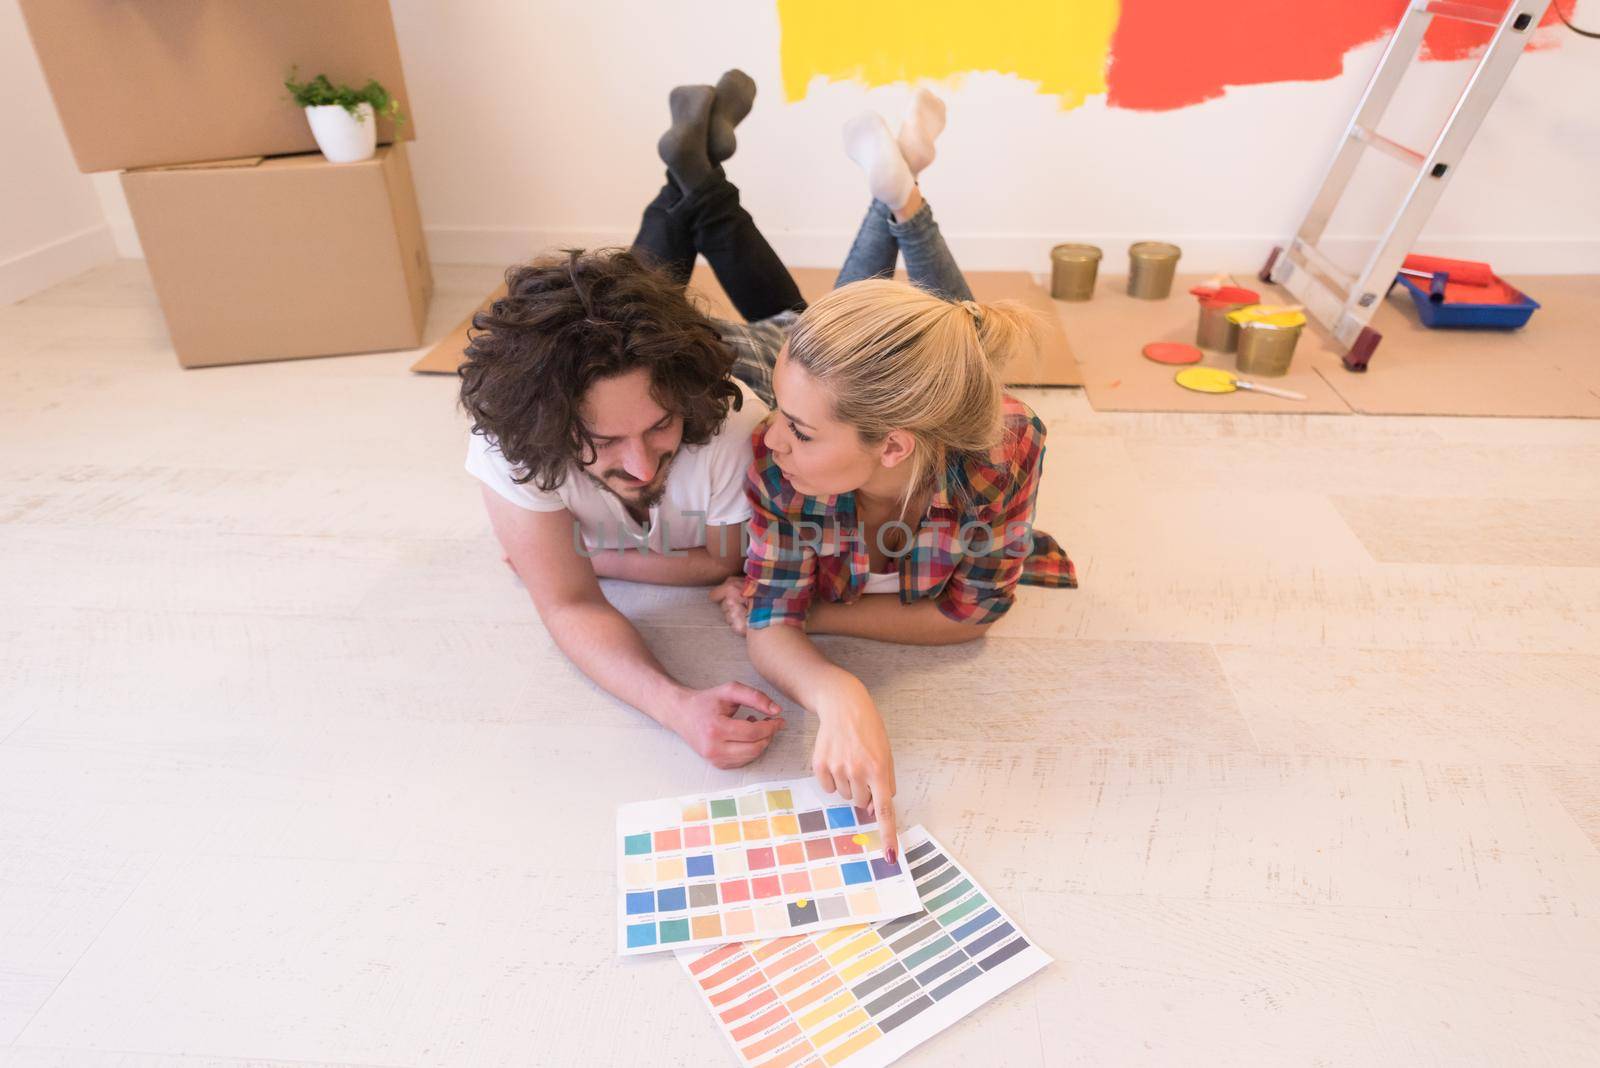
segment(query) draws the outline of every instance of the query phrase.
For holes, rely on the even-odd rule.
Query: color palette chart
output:
[[[617,819],[620,884],[618,906],[619,953],[627,955],[814,931],[902,916],[921,908],[912,880],[899,863],[888,861],[880,829],[871,814],[824,793],[810,778],[620,806]]]
[[[726,945],[705,951],[681,952],[677,956],[743,1064],[755,1068],[845,1067],[858,1068],[886,1065],[1047,965],[1052,959],[1029,940],[944,848],[918,825],[902,835],[903,857],[918,888],[922,907],[914,914],[868,926],[843,927],[819,933]]]

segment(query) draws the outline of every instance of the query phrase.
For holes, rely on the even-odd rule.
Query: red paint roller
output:
[[[1449,283],[1478,286],[1489,286],[1495,282],[1495,274],[1488,263],[1419,255],[1408,255],[1403,262],[1403,269],[1429,276],[1445,274]]]

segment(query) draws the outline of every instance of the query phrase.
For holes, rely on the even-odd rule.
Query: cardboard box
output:
[[[258,155],[301,153],[317,150],[303,111],[295,106],[282,82],[293,65],[305,80],[319,73],[359,88],[374,77],[390,91],[410,120],[398,128],[399,139],[414,139],[415,129],[388,0],[20,0],[31,37],[80,170],[87,172]],[[398,131],[385,119],[377,131],[382,144],[395,139]]]
[[[335,166],[316,154],[126,172],[121,180],[180,363],[188,367],[411,348],[421,344],[433,281],[404,145],[383,146],[369,161]]]

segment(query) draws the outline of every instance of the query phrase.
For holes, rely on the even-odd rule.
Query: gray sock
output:
[[[715,97],[711,112],[708,139],[709,160],[714,164],[719,164],[732,156],[736,148],[735,127],[746,117],[751,109],[756,92],[756,83],[744,72],[735,68],[724,72],[715,87]]]
[[[669,93],[672,126],[658,140],[658,153],[681,190],[687,195],[712,175],[712,164],[707,151],[708,126],[715,92],[710,85],[677,86]]]

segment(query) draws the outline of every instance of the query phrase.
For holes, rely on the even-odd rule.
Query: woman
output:
[[[863,684],[812,646],[809,633],[836,633],[909,643],[956,643],[978,637],[1011,606],[1016,585],[1075,586],[1072,564],[1052,538],[1029,530],[1042,465],[1044,426],[1024,404],[1004,393],[997,367],[1029,347],[1032,323],[1016,306],[976,304],[915,182],[945,124],[944,105],[927,90],[918,90],[897,136],[873,113],[845,126],[845,150],[865,171],[872,201],[832,292],[811,308],[746,211],[720,165],[735,150],[734,125],[749,111],[755,84],[734,70],[715,86],[681,86],[671,93],[672,126],[657,144],[669,178],[645,212],[633,251],[683,283],[703,254],[746,322],[714,324],[736,355],[732,372],[776,410],[753,436],[751,541],[744,574],[712,590],[763,675],[821,720],[812,765],[822,786],[878,810],[887,842],[894,842],[894,765],[883,721]],[[913,286],[888,281],[901,254]]]
[[[877,812],[893,842],[894,764],[884,723],[863,683],[818,651],[809,634],[843,634],[911,644],[950,644],[978,638],[1011,607],[1017,584],[1075,587],[1073,565],[1053,538],[1030,530],[1044,451],[1045,426],[1024,404],[1004,391],[998,367],[1030,347],[1033,323],[1013,304],[976,304],[917,187],[904,136],[897,140],[875,114],[846,126],[846,148],[867,173],[873,200],[834,291],[798,316],[775,360],[772,377],[775,411],[753,437],[754,458],[748,488],[753,510],[745,574],[712,591],[734,629],[746,634],[750,658],[762,675],[821,720],[812,763],[821,785]],[[897,253],[904,255],[912,286],[890,281]],[[914,107],[926,110],[932,94],[922,93]],[[932,159],[930,136],[920,164]]]

